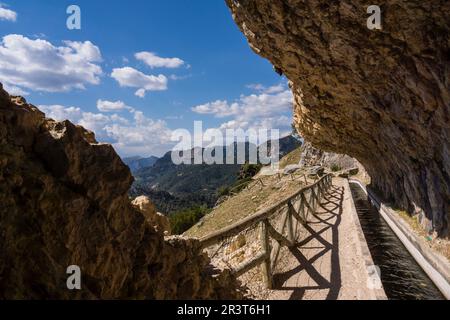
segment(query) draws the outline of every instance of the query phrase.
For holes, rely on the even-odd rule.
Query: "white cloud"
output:
[[[235,129],[244,128],[248,126],[248,122],[242,121],[242,122],[235,120],[230,120],[230,121],[223,123],[220,125],[220,129]]]
[[[128,146],[140,146],[144,143],[145,145],[157,143],[165,143],[170,142],[171,132],[167,127],[166,121],[160,120],[155,120],[145,117],[142,112],[138,111],[134,113],[134,123],[127,125],[111,124],[105,128],[107,134],[117,140],[118,142]]]
[[[4,90],[8,92],[10,95],[17,96],[24,96],[29,95],[29,92],[23,89],[13,85],[10,85],[6,83],[4,83],[3,86]]]
[[[133,68],[129,67],[125,67],[123,68],[117,68],[113,69],[111,76],[113,78],[123,87],[127,87],[138,88],[135,94],[137,96],[143,98],[147,91],[160,91],[167,90],[167,84],[168,80],[165,76],[161,74],[157,76],[151,75],[147,75]]]
[[[114,122],[121,123],[119,124],[124,124],[128,125],[130,122],[129,120],[116,114],[114,114],[110,116],[110,119]]]
[[[127,108],[132,119],[127,119],[116,114],[108,115],[100,113],[84,112],[79,108],[75,107],[67,107],[60,105],[42,105],[37,107],[44,112],[50,118],[60,121],[67,119],[90,130],[95,132],[98,141],[111,143],[120,154],[126,156],[139,155],[143,156],[152,155],[160,156],[170,149],[173,144],[170,140],[172,131],[167,126],[166,122],[162,120],[156,120],[146,117],[141,111],[137,111],[133,108]]]
[[[183,75],[179,75],[171,74],[169,77],[170,79],[175,81],[180,80],[184,80],[192,77],[192,74]]]
[[[248,88],[254,90],[261,91],[265,89],[265,86],[261,84],[250,84],[246,86]]]
[[[220,118],[232,116],[243,119],[249,119],[256,117],[269,117],[280,113],[289,111],[292,106],[292,99],[293,99],[291,91],[282,85],[271,86],[267,88],[258,84],[256,85],[251,85],[251,87],[259,92],[259,94],[252,94],[247,96],[243,95],[235,102],[230,103],[226,100],[218,100],[193,107],[192,111],[199,114],[208,114],[213,115],[217,118]]]
[[[101,132],[105,126],[111,121],[110,117],[106,115],[98,113],[84,112],[78,107],[68,107],[60,105],[41,105],[37,107],[45,113],[47,117],[58,121],[69,120],[75,124],[80,125],[92,131],[101,136]]]
[[[51,118],[58,121],[69,120],[73,121],[74,123],[78,123],[82,117],[82,112],[80,108],[74,107],[67,107],[60,105],[41,105],[37,107],[41,110],[41,111],[45,113],[48,118]]]
[[[261,94],[253,94],[246,96],[242,95],[237,101],[231,103],[225,100],[219,100],[194,107],[192,109],[195,113],[212,115],[217,118],[233,118],[221,124],[220,129],[247,129],[251,128],[256,129],[276,129],[285,130],[290,128],[291,120],[290,114],[292,111],[292,101],[293,99],[291,91],[282,86],[267,87],[260,87]]]
[[[141,98],[144,98],[146,94],[146,90],[144,89],[138,89],[135,93],[135,95]]]
[[[114,123],[105,127],[106,134],[116,142],[112,143],[119,153],[131,155],[160,155],[166,152],[173,144],[171,141],[171,135],[172,131],[167,127],[167,123],[162,120],[155,120],[147,117],[140,111],[134,111],[133,123],[125,124]]]
[[[282,85],[280,84],[278,85],[272,86],[264,90],[264,93],[271,94],[283,92],[285,89],[286,88]]]
[[[274,85],[274,86],[267,87],[261,84],[250,84],[246,86],[248,87],[247,88],[257,91],[261,93],[272,94],[281,92],[287,89],[285,87],[283,84]]]
[[[231,105],[225,100],[216,100],[218,101],[211,102],[193,107],[192,111],[199,114],[211,114],[216,116],[220,118],[238,114],[240,110],[240,105],[237,103],[232,103]]]
[[[111,120],[109,116],[103,114],[87,112],[83,112],[82,114],[82,118],[79,120],[77,124],[78,124],[92,131],[93,131],[101,137],[102,137],[102,131],[105,127]]]
[[[170,116],[166,116],[165,119],[170,120],[181,120],[185,117],[182,115],[172,115]]]
[[[243,119],[239,119],[231,120],[220,125],[219,129],[243,129],[245,130],[250,128],[258,130],[259,129],[277,129],[286,130],[290,124],[293,118],[283,115],[279,116],[270,117],[261,119],[261,118],[254,119],[253,121],[246,121]]]
[[[102,60],[100,49],[89,41],[81,42],[68,41],[64,41],[64,45],[65,44],[75,52],[78,54],[74,55],[70,55],[68,57],[72,58],[73,62],[78,60],[83,61],[97,62],[101,62]],[[63,49],[69,54],[70,54],[72,50]]]
[[[81,42],[65,41],[63,46],[58,47],[45,40],[38,39],[34,40],[28,38],[21,35],[13,34],[4,37],[0,43],[0,81],[11,87],[16,87],[22,90],[27,89],[35,91],[56,92],[69,91],[73,89],[84,89],[87,84],[96,85],[100,83],[101,68],[97,63],[101,61],[101,54],[99,48],[89,41]]]
[[[181,67],[184,63],[184,61],[178,58],[166,58],[158,57],[155,53],[149,52],[144,52],[146,51],[142,52],[139,52],[135,54],[135,58],[143,62],[147,65],[152,68],[176,68]]]
[[[17,13],[9,9],[4,8],[4,4],[3,6],[0,2],[0,20],[4,20],[11,21],[15,22],[17,19]]]
[[[133,110],[133,108],[128,106],[122,101],[111,101],[103,100],[99,99],[97,102],[97,109],[102,112],[112,112],[121,111],[127,109],[131,111]]]

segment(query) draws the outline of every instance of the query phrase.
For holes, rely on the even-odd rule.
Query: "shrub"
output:
[[[241,191],[246,187],[252,182],[252,178],[250,177],[246,177],[248,178],[241,179],[237,181],[234,185],[231,190],[237,193]]]
[[[251,178],[257,174],[260,170],[262,167],[262,165],[260,164],[253,164],[245,163],[241,168],[240,170],[238,179],[241,180],[248,179],[246,178]]]
[[[229,195],[230,191],[230,188],[225,186],[221,186],[223,187],[220,187],[217,193],[218,197],[221,197]]]
[[[341,167],[339,165],[335,164],[334,163],[331,167],[331,170],[334,172],[340,171],[341,169]]]
[[[181,234],[189,229],[198,222],[201,218],[207,214],[209,210],[206,206],[198,206],[180,211],[170,215],[169,218],[173,234]]]

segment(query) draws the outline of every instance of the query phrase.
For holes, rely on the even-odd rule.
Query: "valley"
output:
[[[206,164],[192,165],[183,164],[179,165],[174,164],[171,159],[171,152],[168,152],[161,158],[155,161],[153,165],[144,167],[134,171],[135,181],[130,191],[130,196],[146,195],[154,202],[157,210],[165,214],[169,215],[182,210],[191,208],[204,206],[208,208],[212,208],[220,197],[221,190],[232,187],[245,177],[240,177],[242,165],[238,164],[214,164],[210,165]],[[301,142],[291,136],[288,136],[279,140],[280,151],[280,158],[301,146]],[[244,147],[248,152],[249,145],[247,142]],[[226,157],[226,149],[224,146],[224,157]],[[235,154],[234,162],[237,163]]]

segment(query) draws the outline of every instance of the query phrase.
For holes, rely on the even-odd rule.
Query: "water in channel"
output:
[[[374,262],[381,269],[381,279],[385,292],[389,299],[400,300],[436,300],[445,299],[439,290],[420,267],[388,225],[384,220],[378,211],[368,200],[366,194],[358,184],[352,183],[350,185],[352,194],[363,231]]]

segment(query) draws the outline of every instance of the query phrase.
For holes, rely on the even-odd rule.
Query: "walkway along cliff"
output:
[[[373,185],[387,198],[393,200],[412,214],[421,214],[422,225],[429,231],[435,231],[442,236],[448,234],[448,222],[450,206],[450,94],[449,86],[450,70],[450,19],[450,1],[389,0],[382,3],[382,30],[368,30],[366,9],[374,1],[280,0],[226,0],[236,22],[255,52],[271,61],[275,68],[290,80],[295,99],[294,122],[301,135],[321,149],[349,155],[358,159],[365,167],[372,178]]]

